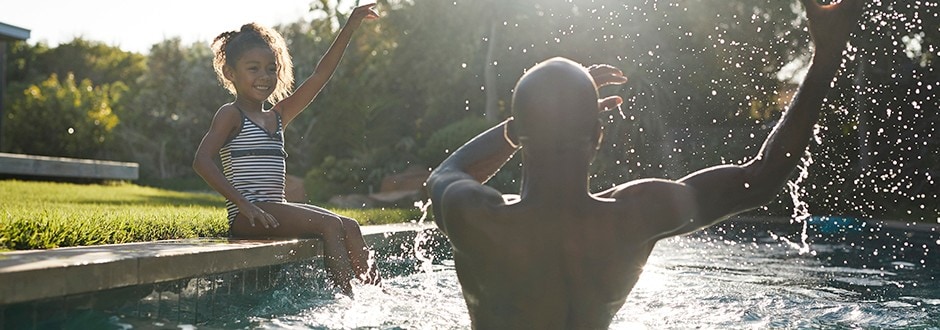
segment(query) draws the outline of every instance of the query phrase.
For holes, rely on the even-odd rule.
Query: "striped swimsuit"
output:
[[[275,132],[271,135],[260,126],[249,119],[243,112],[239,111],[242,118],[242,124],[239,133],[230,141],[220,149],[220,155],[224,177],[251,203],[260,202],[285,202],[285,159],[287,155],[284,148],[281,116],[275,111],[278,124]],[[232,201],[226,201],[229,225],[231,225],[238,214],[238,209]]]

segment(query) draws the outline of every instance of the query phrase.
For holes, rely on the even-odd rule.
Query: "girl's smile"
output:
[[[235,66],[230,79],[235,87],[237,94],[240,98],[245,97],[255,102],[262,103],[273,93],[277,83],[277,65],[274,54],[270,49],[263,47],[256,47],[246,51],[236,62]]]

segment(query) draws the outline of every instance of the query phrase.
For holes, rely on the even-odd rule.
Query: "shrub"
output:
[[[448,125],[431,135],[419,153],[421,160],[426,164],[434,168],[443,161],[448,155],[474,137],[494,125],[479,117],[468,117]]]
[[[365,168],[358,165],[353,159],[338,159],[333,156],[327,156],[319,166],[312,169],[306,174],[304,183],[308,198],[312,201],[317,202],[323,202],[328,201],[331,197],[336,195],[367,191],[364,181],[365,173]]]

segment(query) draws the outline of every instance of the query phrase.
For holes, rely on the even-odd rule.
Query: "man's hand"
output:
[[[594,81],[596,88],[599,88],[610,85],[620,85],[626,83],[627,79],[619,69],[610,65],[604,64],[596,64],[588,67],[587,69]],[[623,99],[619,96],[611,96],[598,100],[598,111],[606,111],[618,106],[623,103]]]
[[[806,11],[810,35],[815,46],[815,54],[831,58],[840,56],[851,33],[858,28],[858,23],[866,1],[862,0],[843,0],[838,3],[829,5],[821,5],[816,2],[819,0],[801,0]]]

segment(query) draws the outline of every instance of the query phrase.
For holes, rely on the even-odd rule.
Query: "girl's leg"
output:
[[[373,262],[370,266],[371,257],[371,253],[362,236],[359,224],[356,220],[338,215],[328,210],[313,205],[303,204],[291,204],[300,207],[327,214],[332,214],[340,218],[343,225],[345,236],[345,242],[353,269],[359,279],[368,284],[379,284],[380,280],[377,269]]]
[[[341,217],[346,237],[345,241],[354,270],[359,278],[367,284],[379,284],[380,280],[377,269],[371,256],[371,252],[365,242],[358,223],[356,220],[345,217]]]
[[[272,228],[265,228],[257,223],[253,228],[247,219],[240,215],[235,220],[230,229],[233,237],[244,238],[289,238],[318,236],[322,238],[324,243],[324,258],[332,283],[346,295],[352,295],[352,289],[350,281],[354,278],[353,268],[347,248],[346,237],[343,220],[337,215],[330,213],[325,213],[292,204],[282,203],[269,203],[261,202],[255,204],[276,218],[280,226]]]

